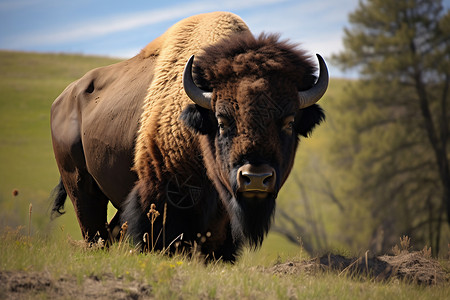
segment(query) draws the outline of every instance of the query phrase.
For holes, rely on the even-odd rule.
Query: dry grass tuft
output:
[[[395,245],[392,249],[393,254],[395,255],[399,255],[403,253],[409,253],[411,246],[410,247],[411,239],[407,236],[405,235],[400,238],[400,247],[399,245]]]
[[[155,242],[154,237],[154,223],[157,218],[160,214],[156,209],[156,205],[153,203],[152,203],[149,211],[147,214],[147,216],[151,223],[151,242],[152,246],[151,251],[155,250],[154,249]]]

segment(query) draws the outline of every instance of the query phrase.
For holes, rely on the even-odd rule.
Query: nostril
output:
[[[249,176],[242,174],[242,171],[241,173],[241,177],[244,183],[247,185],[251,183],[251,178]]]
[[[269,185],[271,182],[273,177],[273,173],[269,175],[263,180],[263,184],[265,185]]]

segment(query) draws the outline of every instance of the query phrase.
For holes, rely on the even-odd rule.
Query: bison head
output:
[[[190,105],[183,111],[181,118],[187,127],[201,135],[201,144],[207,172],[214,183],[230,216],[233,236],[236,240],[243,241],[254,247],[259,246],[268,230],[273,216],[277,194],[291,170],[300,135],[307,137],[312,129],[325,118],[321,109],[316,103],[325,93],[328,83],[328,72],[323,60],[319,55],[320,76],[315,84],[314,68],[310,58],[290,44],[278,41],[278,37],[262,35],[258,39],[245,33],[205,49],[192,70],[193,56],[187,62],[183,76],[183,84],[186,93],[195,104]],[[191,73],[195,75],[195,83]]]

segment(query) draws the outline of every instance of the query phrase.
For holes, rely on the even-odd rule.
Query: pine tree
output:
[[[360,72],[362,80],[343,103],[341,116],[339,122],[352,122],[346,125],[348,136],[346,140],[350,145],[345,145],[343,140],[335,142],[339,148],[337,161],[347,166],[353,173],[352,186],[347,187],[351,199],[359,198],[370,212],[369,217],[373,219],[374,236],[381,231],[385,235],[401,230],[401,234],[409,234],[432,244],[434,253],[438,251],[442,226],[445,221],[450,225],[450,175],[449,162],[450,118],[449,95],[450,73],[450,11],[444,11],[441,1],[435,0],[369,0],[360,2],[358,7],[349,17],[351,26],[345,29],[344,50],[333,57],[334,61],[344,69],[356,69]]]

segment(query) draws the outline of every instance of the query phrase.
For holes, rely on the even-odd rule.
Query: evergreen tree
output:
[[[349,17],[351,26],[345,29],[344,50],[333,57],[334,61],[344,69],[358,69],[362,79],[357,86],[341,104],[340,115],[336,121],[347,136],[336,141],[334,150],[336,162],[352,172],[344,187],[348,204],[356,203],[355,210],[366,211],[365,218],[370,218],[373,240],[383,240],[373,249],[384,249],[402,234],[409,234],[419,242],[431,244],[435,255],[439,249],[442,225],[450,222],[450,175],[449,162],[450,118],[449,95],[450,73],[450,11],[445,11],[440,0],[368,0],[360,2],[358,7]]]

